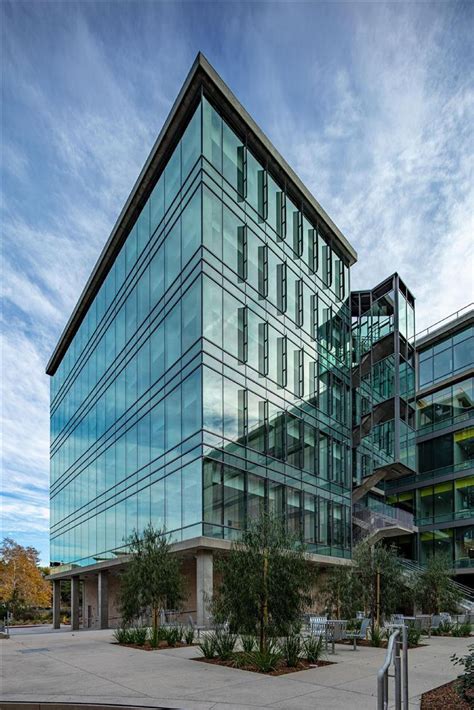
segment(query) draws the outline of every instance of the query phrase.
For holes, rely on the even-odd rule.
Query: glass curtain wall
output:
[[[290,531],[305,539],[314,551],[346,556],[350,554],[350,480],[349,279],[348,268],[325,224],[313,221],[306,212],[306,206],[274,178],[268,165],[255,156],[245,137],[237,135],[205,98],[203,104],[203,387],[204,495],[204,532],[208,536],[232,539],[263,508],[279,512]],[[231,514],[226,503],[227,477],[233,480]]]
[[[200,534],[202,517],[202,470],[200,452],[202,417],[202,389],[199,357],[201,330],[201,280],[198,267],[201,238],[202,187],[200,177],[201,134],[201,106],[198,106],[122,247],[51,382],[51,558],[54,562],[83,564],[107,558],[126,546],[126,540],[134,529],[141,530],[151,521],[157,527],[165,526],[175,540]]]
[[[349,268],[327,226],[310,217],[307,206],[274,178],[268,166],[257,159],[244,136],[238,136],[206,99],[202,98],[51,381],[51,560],[83,564],[112,556],[125,547],[132,529],[142,530],[148,522],[165,527],[176,541],[203,534],[233,539],[262,506],[280,511],[290,530],[306,539],[315,551],[350,557],[351,456],[350,445],[350,355]]]

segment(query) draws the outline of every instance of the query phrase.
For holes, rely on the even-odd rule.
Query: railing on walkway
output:
[[[465,601],[471,604],[474,604],[474,593],[473,589],[465,585],[454,580],[451,580],[451,585],[461,593]],[[425,569],[424,566],[412,560],[407,559],[403,558],[399,558],[400,562],[407,572],[412,573],[420,573]]]
[[[445,325],[449,322],[455,320],[463,315],[467,314],[471,310],[474,308],[474,303],[470,303],[465,306],[457,311],[449,315],[426,328],[415,335],[416,340],[421,338],[436,330],[443,325]]]
[[[354,521],[360,528],[358,537],[363,538],[382,531],[388,528],[400,527],[414,533],[414,518],[412,513],[396,507],[383,503],[379,503],[375,506],[369,507],[356,503],[353,509],[353,517]]]
[[[377,710],[387,710],[389,706],[389,678],[394,678],[394,704],[395,710],[409,710],[408,679],[408,650],[407,627],[403,625],[391,633],[388,643],[386,657],[383,665],[379,670],[377,676]],[[394,668],[394,675],[392,676],[388,673],[392,664]]]

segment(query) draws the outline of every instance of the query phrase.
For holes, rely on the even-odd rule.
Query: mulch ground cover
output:
[[[454,687],[456,680],[422,694],[420,710],[447,710],[456,708],[456,710],[472,710],[474,707],[474,695],[470,703],[463,700]]]
[[[357,640],[357,646],[372,647],[372,645],[370,641],[366,639]],[[388,640],[382,640],[378,648],[386,649],[388,644]],[[336,644],[351,645],[353,644],[353,640],[345,641],[336,641]],[[424,643],[420,643],[415,646],[409,646],[409,650],[416,648],[424,647],[428,645]]]
[[[166,641],[159,641],[157,648],[152,647],[148,641],[143,645],[133,644],[129,644],[113,642],[115,646],[116,645],[148,651],[162,650],[165,649],[186,647],[195,644],[189,644],[178,642],[171,647]]]
[[[279,662],[275,670],[265,673],[252,664],[247,664],[232,660],[225,661],[217,658],[207,659],[203,657],[192,659],[201,662],[244,670],[253,672],[264,673],[265,675],[278,676],[290,673],[313,669],[319,667],[330,665],[333,665],[333,662],[321,660],[314,663],[309,663],[306,659],[301,659],[296,667],[288,667],[283,660]],[[238,658],[243,656],[243,653],[233,654]]]

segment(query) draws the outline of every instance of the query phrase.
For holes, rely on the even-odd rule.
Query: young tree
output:
[[[212,604],[215,620],[228,620],[232,629],[244,633],[258,633],[260,650],[266,650],[269,631],[283,635],[299,622],[302,613],[311,601],[310,593],[314,584],[315,572],[306,558],[304,546],[293,536],[286,532],[280,519],[262,512],[258,520],[250,525],[243,533],[240,541],[234,543],[229,554],[217,561],[217,568],[222,577]]]
[[[153,632],[156,636],[160,609],[178,608],[184,598],[184,584],[179,559],[171,553],[169,541],[164,530],[155,530],[151,524],[140,535],[135,530],[127,541],[131,558],[121,578],[120,604],[123,618],[127,624],[151,607]]]
[[[451,576],[451,569],[452,565],[447,555],[437,554],[429,557],[425,568],[417,574],[414,584],[414,595],[416,603],[422,608],[423,612],[431,614],[439,614],[441,611],[451,613],[455,613],[462,596],[458,588],[454,586]]]
[[[45,579],[39,567],[39,553],[34,547],[23,547],[10,538],[4,538],[0,548],[0,603],[16,616],[23,609],[30,607],[51,607],[51,586]]]
[[[352,618],[358,610],[363,611],[372,618],[372,627],[375,627],[376,622],[400,609],[402,605],[410,603],[412,592],[404,576],[395,548],[388,548],[379,543],[373,545],[363,541],[353,548],[353,563],[351,567],[335,568],[331,570],[323,590],[323,597],[330,611],[340,618]]]
[[[364,610],[372,617],[372,627],[383,618],[399,610],[402,605],[410,601],[412,594],[404,576],[401,564],[394,547],[387,548],[380,542],[373,545],[363,541],[354,548],[353,555],[354,569],[353,573],[357,578],[357,583],[355,588],[358,592],[359,609]]]
[[[322,590],[323,599],[332,618],[343,619],[347,619],[354,618],[360,607],[361,590],[359,580],[352,567],[345,566],[341,567],[334,567],[328,571],[328,575]]]

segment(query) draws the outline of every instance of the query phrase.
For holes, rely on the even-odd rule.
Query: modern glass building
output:
[[[281,157],[204,58],[199,54],[47,366],[51,381],[51,560],[57,565],[55,591],[63,578],[73,579],[73,626],[78,624],[78,581],[84,582],[83,624],[105,626],[117,616],[111,591],[119,581],[115,574],[126,562],[127,536],[151,523],[167,529],[189,577],[189,611],[202,623],[206,616],[204,597],[212,591],[212,554],[224,551],[262,507],[279,513],[287,526],[307,543],[315,563],[326,565],[350,559],[352,474],[351,451],[351,313],[349,268],[357,256],[347,240]],[[399,406],[398,421],[408,421]]]
[[[418,532],[415,536],[404,535],[396,541],[405,556],[424,563],[431,554],[444,553],[452,560],[457,579],[471,586],[474,569],[474,382],[474,310],[472,305],[419,334],[416,341],[417,381],[416,407],[417,413],[417,474],[386,485],[387,501],[414,514]]]

